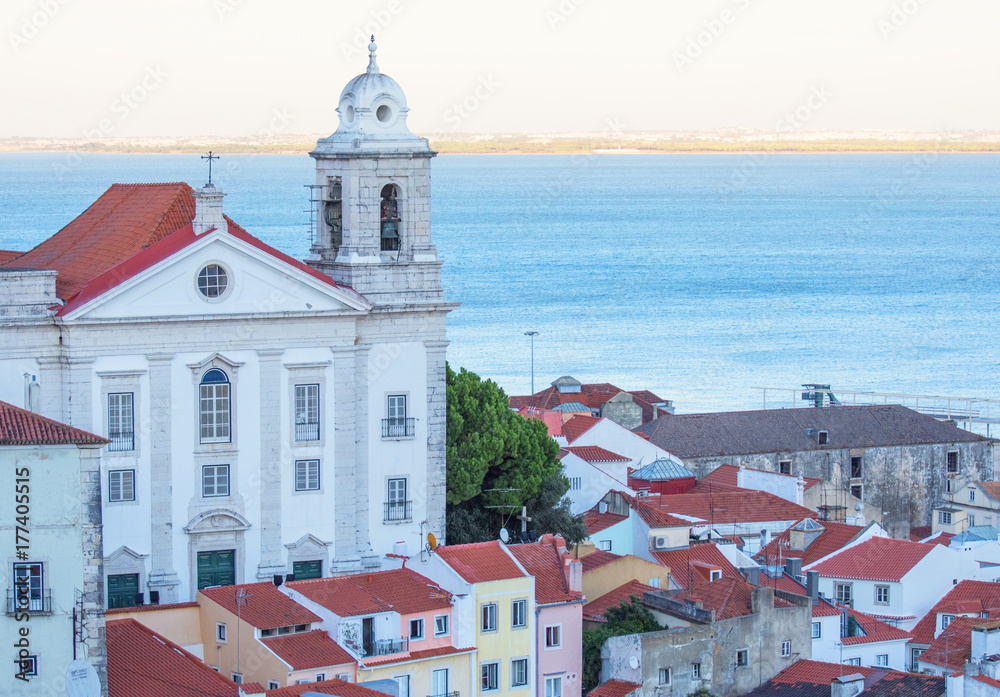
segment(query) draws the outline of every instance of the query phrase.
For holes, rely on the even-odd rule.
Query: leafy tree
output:
[[[448,366],[446,371],[447,397],[447,529],[449,543],[475,542],[495,539],[502,513],[510,516],[525,506],[532,519],[531,528],[540,532],[559,532],[572,544],[587,536],[581,517],[572,515],[564,495],[570,489],[558,459],[559,447],[548,434],[545,424],[538,419],[527,419],[510,410],[507,395],[494,383],[462,368],[457,374]]]
[[[656,620],[650,611],[642,605],[641,599],[632,594],[628,603],[622,601],[619,606],[610,608],[604,613],[608,623],[599,629],[583,632],[583,688],[585,692],[594,689],[600,683],[601,661],[601,649],[608,638],[618,636],[656,631],[664,629]]]
[[[697,690],[693,692],[688,694],[687,697],[717,697],[713,693],[706,688],[702,687]]]

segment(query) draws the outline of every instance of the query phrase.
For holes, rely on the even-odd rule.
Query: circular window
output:
[[[205,298],[212,299],[218,298],[224,294],[228,286],[228,274],[220,265],[214,264],[209,264],[202,269],[198,276],[198,288],[200,292]]]
[[[345,119],[347,123],[352,123],[354,119],[354,109],[352,105],[347,105],[345,112]]]
[[[383,123],[387,122],[391,119],[392,115],[392,109],[387,105],[382,105],[377,108],[376,113],[377,120]]]

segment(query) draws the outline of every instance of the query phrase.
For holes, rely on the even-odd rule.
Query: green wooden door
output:
[[[120,574],[118,575],[109,575],[107,589],[108,609],[131,607],[135,605],[135,597],[139,591],[139,574]]]
[[[293,562],[293,573],[296,580],[315,579],[322,578],[322,560],[311,560],[313,561]]]
[[[199,552],[197,556],[197,584],[199,590],[210,586],[227,585],[232,585],[236,584],[235,573],[235,550],[218,550],[209,552]]]

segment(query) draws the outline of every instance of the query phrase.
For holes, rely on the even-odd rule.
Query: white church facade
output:
[[[210,184],[196,191],[184,184],[114,185],[84,213],[39,246],[0,264],[0,398],[109,439],[101,472],[106,592],[110,606],[193,600],[198,588],[271,579],[277,573],[305,578],[378,569],[385,553],[417,549],[431,532],[444,539],[445,483],[445,316],[456,304],[444,302],[437,253],[430,236],[430,145],[408,132],[406,98],[397,84],[378,70],[372,43],[369,69],[349,83],[340,98],[338,131],[317,143],[312,252],[304,263],[265,245],[223,214],[223,192]]]

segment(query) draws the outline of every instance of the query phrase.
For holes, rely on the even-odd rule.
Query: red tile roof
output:
[[[595,622],[606,622],[605,614],[609,608],[618,606],[623,602],[628,603],[633,595],[641,600],[645,592],[656,590],[655,588],[635,580],[631,580],[617,588],[585,604],[583,611],[583,619]]]
[[[614,553],[602,550],[595,550],[595,551],[580,558],[584,573],[603,566],[622,558],[622,556]]]
[[[535,601],[540,604],[563,603],[583,600],[582,592],[569,590],[563,570],[564,560],[576,561],[565,550],[561,556],[554,544],[548,543],[552,536],[546,535],[543,539],[535,543],[510,545],[508,549],[529,574],[535,577]]]
[[[940,635],[934,639],[927,650],[919,656],[918,660],[954,670],[961,669],[971,656],[972,628],[987,623],[995,626],[998,622],[986,619],[974,618],[956,617]]]
[[[436,552],[443,560],[465,580],[470,583],[476,583],[524,577],[525,575],[507,552],[499,541],[447,546],[439,548]]]
[[[744,616],[752,614],[752,599],[753,587],[741,578],[729,577],[724,577],[717,580],[670,597],[673,600],[682,601],[702,602],[705,610],[714,610],[716,619],[721,620]],[[791,603],[775,595],[774,600],[774,607],[779,608],[794,607]]]
[[[842,637],[841,641],[846,645],[852,645],[867,644],[888,641],[908,641],[912,639],[912,634],[897,627],[888,624],[868,614],[860,612],[838,604],[838,608],[845,610],[850,616],[854,617],[864,634],[852,637]]]
[[[718,487],[710,493],[692,493],[643,496],[640,501],[646,506],[667,514],[691,516],[718,525],[740,523],[800,520],[807,517],[814,518],[818,515],[813,511],[763,491]]]
[[[238,697],[237,685],[210,668],[195,656],[131,618],[106,621],[108,691],[109,697],[159,697],[166,695],[173,697]]]
[[[711,579],[711,570],[720,569],[723,578],[742,578],[741,574],[723,554],[714,543],[692,545],[688,548],[668,551],[655,551],[651,553],[658,562],[670,568],[670,579],[681,588],[690,589],[709,583]]]
[[[626,697],[642,687],[641,684],[634,683],[616,680],[609,680],[588,693],[588,697]]]
[[[609,512],[601,513],[595,508],[584,512],[583,521],[589,536],[593,535],[628,519],[628,516]]]
[[[20,251],[6,250],[0,250],[0,266],[7,262],[23,254],[24,253]]]
[[[928,525],[929,526],[910,526],[910,535],[909,540],[919,542],[929,537],[932,533],[932,526]]]
[[[876,669],[860,666],[826,663],[804,659],[798,661],[759,687],[748,693],[744,697],[830,697],[831,683],[837,678],[853,674],[864,675],[864,695],[875,697],[942,697],[945,692],[945,678],[936,676],[922,675],[882,669]]]
[[[85,211],[61,230],[31,250],[9,261],[5,265],[58,271],[56,289],[58,298],[67,300],[81,290],[90,280],[164,238],[175,231],[191,223],[195,210],[192,188],[184,183],[163,183],[159,184],[114,184]]]
[[[442,646],[434,648],[416,651],[411,651],[401,655],[397,655],[385,658],[375,658],[364,660],[363,665],[367,668],[391,664],[422,660],[439,657],[472,652],[477,649],[474,647],[460,648],[452,646]]]
[[[650,496],[636,497],[623,491],[617,491],[616,493],[621,496],[631,509],[651,528],[674,527],[691,527],[690,521],[672,515],[666,511],[666,507],[662,505],[662,500],[677,495]]]
[[[807,566],[844,547],[864,531],[864,527],[829,521],[815,521],[824,529],[816,539],[812,541],[805,550],[794,550],[790,548],[790,528],[774,538],[754,556],[760,560],[764,560],[782,566],[786,558],[801,558],[803,566]]]
[[[0,401],[0,445],[58,445],[65,444],[88,445],[99,445],[107,443],[106,439],[47,418],[5,402]]]
[[[926,544],[887,538],[875,537],[837,553],[826,560],[813,565],[808,569],[818,571],[821,576],[865,580],[898,582],[932,550],[934,546]]]
[[[104,610],[106,615],[121,614],[129,614],[141,612],[199,607],[198,602],[186,602],[167,604],[146,605],[122,608],[116,608]]]
[[[937,613],[955,614],[988,612],[991,616],[1000,615],[1000,583],[968,580],[963,580],[956,585],[922,618],[917,622],[912,631],[914,643],[929,645],[933,640],[938,622]]]
[[[451,608],[451,595],[425,577],[407,568],[335,577],[295,581],[286,584],[289,589],[302,595],[330,610],[339,616],[344,617],[391,611],[404,615]]]
[[[336,695],[338,697],[386,697],[386,694],[363,686],[364,685],[347,682],[337,679],[290,686],[266,692],[266,697],[299,697],[306,692],[316,692],[322,694]]]
[[[308,632],[261,639],[262,643],[290,666],[292,670],[301,670],[356,663],[355,659],[323,630],[313,630]]]
[[[239,687],[246,694],[261,694],[265,693],[265,689],[263,685],[257,682],[247,682],[245,683],[241,683]]]
[[[630,458],[618,454],[598,446],[566,446],[561,449],[570,452],[584,460],[592,463],[615,462],[631,462]]]
[[[640,406],[644,423],[657,417],[657,408],[653,405],[667,401],[648,390],[626,391],[610,383],[596,383],[592,384],[581,384],[579,392],[560,393],[556,386],[551,386],[532,395],[509,396],[509,404],[512,409],[518,409],[524,406],[549,409],[553,409],[561,404],[578,402],[592,409],[599,409],[610,399],[624,392],[632,396],[634,403]]]
[[[722,464],[699,481],[709,483],[737,488],[738,476],[740,468],[739,466],[728,464]],[[824,480],[819,478],[803,477],[805,484],[804,489],[805,491]],[[745,468],[754,471],[759,471],[795,479],[797,475],[788,475],[767,470],[762,470],[755,468]]]
[[[563,424],[563,434],[567,439],[567,443],[572,443],[603,419],[600,417],[596,417],[579,415],[573,417]]]
[[[242,620],[259,629],[268,629],[299,624],[305,624],[322,621],[321,617],[289,598],[271,583],[262,582],[258,583],[229,586],[224,586],[202,589],[199,593],[233,614],[237,614],[237,606],[236,599],[238,591],[245,590],[250,596],[240,603],[239,614]]]

